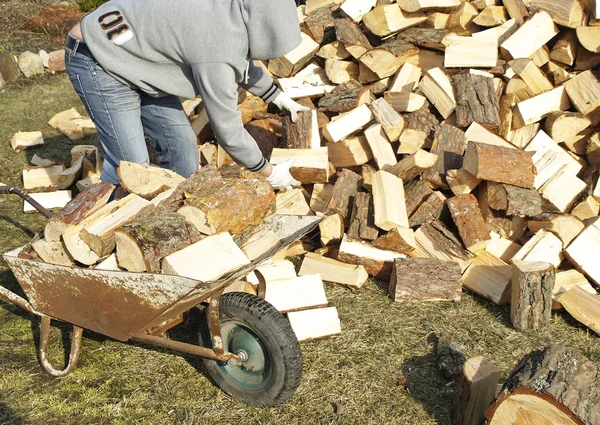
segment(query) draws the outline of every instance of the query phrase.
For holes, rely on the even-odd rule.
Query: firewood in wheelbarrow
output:
[[[542,350],[536,350],[523,358],[507,379],[499,395],[487,410],[485,416],[487,425],[523,424],[600,425],[600,394],[595,389],[600,376],[598,365],[585,357],[582,353],[557,343]]]
[[[104,206],[107,202],[115,187],[109,183],[101,182],[91,186],[69,202],[69,203],[47,222],[44,228],[44,236],[47,241],[58,241],[63,233],[70,227],[77,225],[85,218]]]
[[[122,187],[129,193],[134,193],[146,199],[150,199],[170,188],[174,187],[183,182],[185,178],[172,171],[165,169],[151,166],[147,164],[138,164],[131,162],[121,161],[117,170],[120,178]]]
[[[159,273],[161,269],[160,259],[200,240],[202,236],[192,223],[188,222],[184,216],[177,213],[170,213],[163,211],[158,207],[141,213],[115,230],[116,253],[119,266],[129,271]]]

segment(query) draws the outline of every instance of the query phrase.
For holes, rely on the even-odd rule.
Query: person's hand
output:
[[[267,178],[267,180],[275,190],[291,190],[293,186],[300,186],[301,183],[293,178],[289,171],[295,160],[294,156],[288,160],[281,164],[275,165],[272,167],[273,169],[271,173]]]
[[[303,111],[309,111],[310,108],[301,105],[293,100],[285,93],[281,92],[272,102],[281,110],[286,110],[290,112],[291,116],[292,122],[297,122],[297,116],[298,112]]]

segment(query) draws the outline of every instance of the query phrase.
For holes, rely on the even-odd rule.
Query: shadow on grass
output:
[[[437,369],[435,354],[432,352],[423,356],[416,356],[405,361],[402,366],[403,375],[406,381],[405,387],[407,391],[414,400],[420,403],[429,414],[435,419],[438,424],[446,424],[450,423],[452,401],[456,391],[455,385],[450,385],[440,374]]]
[[[12,218],[12,217],[5,215],[0,215],[0,220],[1,220],[5,221],[11,225],[15,226],[17,228],[27,235],[28,237],[32,238],[35,236],[35,232],[19,223]]]
[[[0,424],[5,425],[20,425],[25,423],[21,417],[13,412],[10,408],[8,408],[4,402],[0,401]]]

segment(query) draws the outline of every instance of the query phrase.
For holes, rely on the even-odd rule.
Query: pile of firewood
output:
[[[292,173],[304,188],[277,194],[277,212],[292,214],[323,214],[319,246],[307,240],[289,251],[293,254],[315,251],[305,257],[303,265],[328,281],[358,287],[364,283],[364,272],[390,282],[389,293],[395,301],[459,301],[462,287],[498,304],[511,303],[511,319],[518,330],[539,328],[548,323],[552,309],[563,308],[595,332],[600,333],[600,296],[590,282],[600,285],[600,235],[598,170],[600,166],[600,27],[598,2],[531,0],[479,0],[465,3],[457,0],[399,0],[395,3],[360,0],[310,0],[298,9],[302,24],[302,44],[289,54],[261,65],[277,78],[280,88],[312,111],[300,113],[297,123],[266,113],[268,107],[254,97],[241,98],[240,108],[246,126],[274,165],[296,157]],[[192,122],[198,134],[203,162],[221,164],[227,158],[208,141],[211,131],[202,106]]]

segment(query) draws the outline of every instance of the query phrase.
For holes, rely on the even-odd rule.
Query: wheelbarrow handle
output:
[[[47,218],[51,218],[52,214],[44,207],[34,199],[30,195],[26,194],[16,187],[1,185],[0,188],[0,194],[15,194],[19,196],[34,207],[38,211]]]
[[[47,351],[51,318],[45,315],[41,317],[40,330],[40,340],[38,352],[40,365],[44,371],[54,377],[61,377],[65,376],[71,372],[76,368],[80,352],[83,329],[73,324],[73,332],[71,338],[71,346],[68,363],[64,369],[60,370],[55,369],[50,363],[47,358]]]

